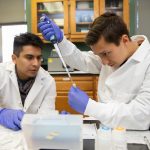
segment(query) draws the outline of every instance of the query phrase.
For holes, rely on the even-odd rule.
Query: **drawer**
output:
[[[68,92],[57,92],[57,97],[66,96],[68,96]],[[92,98],[93,98],[93,91],[85,91],[88,95],[89,96]]]
[[[77,86],[78,87],[82,90],[87,91],[93,90],[93,85],[94,87],[93,82],[94,81],[77,81],[75,82]],[[57,91],[68,91],[72,85],[72,82],[68,81],[64,82],[65,81],[57,81],[56,83],[56,87]]]
[[[54,75],[54,76],[56,83],[57,96],[56,99],[56,109],[60,111],[65,110],[73,114],[77,114],[77,112],[75,111],[69,106],[68,101],[68,93],[72,85],[72,83],[68,77],[67,75]],[[97,86],[98,77],[97,76],[87,75],[72,75],[72,78],[73,80],[80,89],[87,93],[89,97],[95,100],[96,100]]]
[[[73,81],[93,81],[93,77],[91,76],[72,76]],[[56,81],[70,81],[69,77],[67,76],[52,76],[54,77]]]
[[[95,80],[95,86],[97,92],[98,89],[98,83],[99,77],[96,77]]]

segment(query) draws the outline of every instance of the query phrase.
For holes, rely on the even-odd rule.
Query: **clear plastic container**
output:
[[[111,128],[101,125],[97,132],[98,132],[97,141],[97,150],[112,150],[111,147]]]
[[[22,125],[23,134],[24,134],[27,144],[28,148],[33,150],[46,149],[61,149],[78,150],[82,150],[83,148],[83,142],[81,137],[82,133],[82,128],[83,124],[82,117],[81,115],[61,115],[53,114],[49,115],[45,114],[25,114],[23,118]]]
[[[116,127],[118,128],[114,128],[112,132],[112,150],[127,150],[127,146],[126,135],[126,129],[121,127]]]

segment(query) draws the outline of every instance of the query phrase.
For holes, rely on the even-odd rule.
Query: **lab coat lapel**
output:
[[[24,108],[27,110],[33,101],[37,99],[35,99],[36,97],[40,92],[43,86],[43,82],[41,77],[39,76],[41,75],[37,75],[37,76],[33,85],[26,98]]]
[[[10,74],[10,78],[15,87],[17,91],[17,94],[21,95],[20,94],[18,84],[17,78],[16,75],[15,70],[11,70],[12,72]]]
[[[133,67],[131,66],[135,64],[135,61],[134,63],[131,59],[131,61],[128,61],[120,67],[118,69],[114,70],[111,68],[113,71],[112,72],[108,77],[105,82],[107,86],[108,85],[109,85],[116,82],[118,79],[118,78],[121,79],[121,76],[126,73],[129,67]],[[136,63],[138,63],[137,61]]]

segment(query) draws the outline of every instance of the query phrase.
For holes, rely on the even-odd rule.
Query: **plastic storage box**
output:
[[[46,149],[57,149],[78,150],[82,150],[83,148],[82,131],[82,127],[83,123],[81,115],[49,115],[29,114],[25,114],[23,118],[22,124],[22,129],[29,149],[35,150]]]

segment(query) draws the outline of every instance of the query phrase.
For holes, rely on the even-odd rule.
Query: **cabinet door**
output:
[[[56,84],[57,95],[56,100],[56,109],[60,111],[65,110],[71,113],[78,113],[75,111],[69,106],[68,101],[68,94],[69,90],[72,85],[72,83],[69,79],[68,76],[64,75],[54,75],[53,77],[55,78]],[[93,90],[95,89],[94,86],[95,85],[94,82],[95,77],[93,76],[85,75],[79,76],[81,75],[72,75],[72,78],[73,80],[79,88],[87,93],[89,97],[93,99],[94,97],[94,92]]]
[[[100,0],[100,14],[104,13],[105,12],[113,12],[115,13],[123,18],[129,29],[129,0]]]
[[[75,83],[77,86],[78,88],[79,86],[81,90],[88,91],[93,91],[94,86],[93,82],[93,78],[95,77],[89,76],[84,75],[86,76],[77,76],[73,75],[75,76],[72,75],[72,78]],[[56,84],[56,88],[59,93],[60,91],[63,92],[67,91],[67,93],[72,85],[72,83],[66,75],[62,76],[55,76],[57,75],[53,76],[55,78]]]
[[[90,25],[97,16],[99,16],[99,0],[70,0],[71,3],[69,4],[71,5],[70,10],[70,21],[71,37],[70,37],[72,41],[77,41],[76,39],[78,39],[78,41],[82,41],[84,40],[85,36],[89,29]]]
[[[71,107],[68,103],[68,92],[57,92],[56,105],[56,110],[58,110],[60,112],[64,110],[65,110],[70,113],[73,114],[77,114],[77,112],[71,108]],[[87,93],[89,97],[93,99],[93,93],[94,92],[90,91],[85,92]]]
[[[31,22],[32,26],[32,32],[38,35],[43,39],[41,34],[37,26],[37,23],[40,22],[40,17],[41,19],[42,14],[45,14],[51,19],[63,30],[67,38],[68,36],[68,0],[32,0],[31,7],[31,18],[32,18]]]

